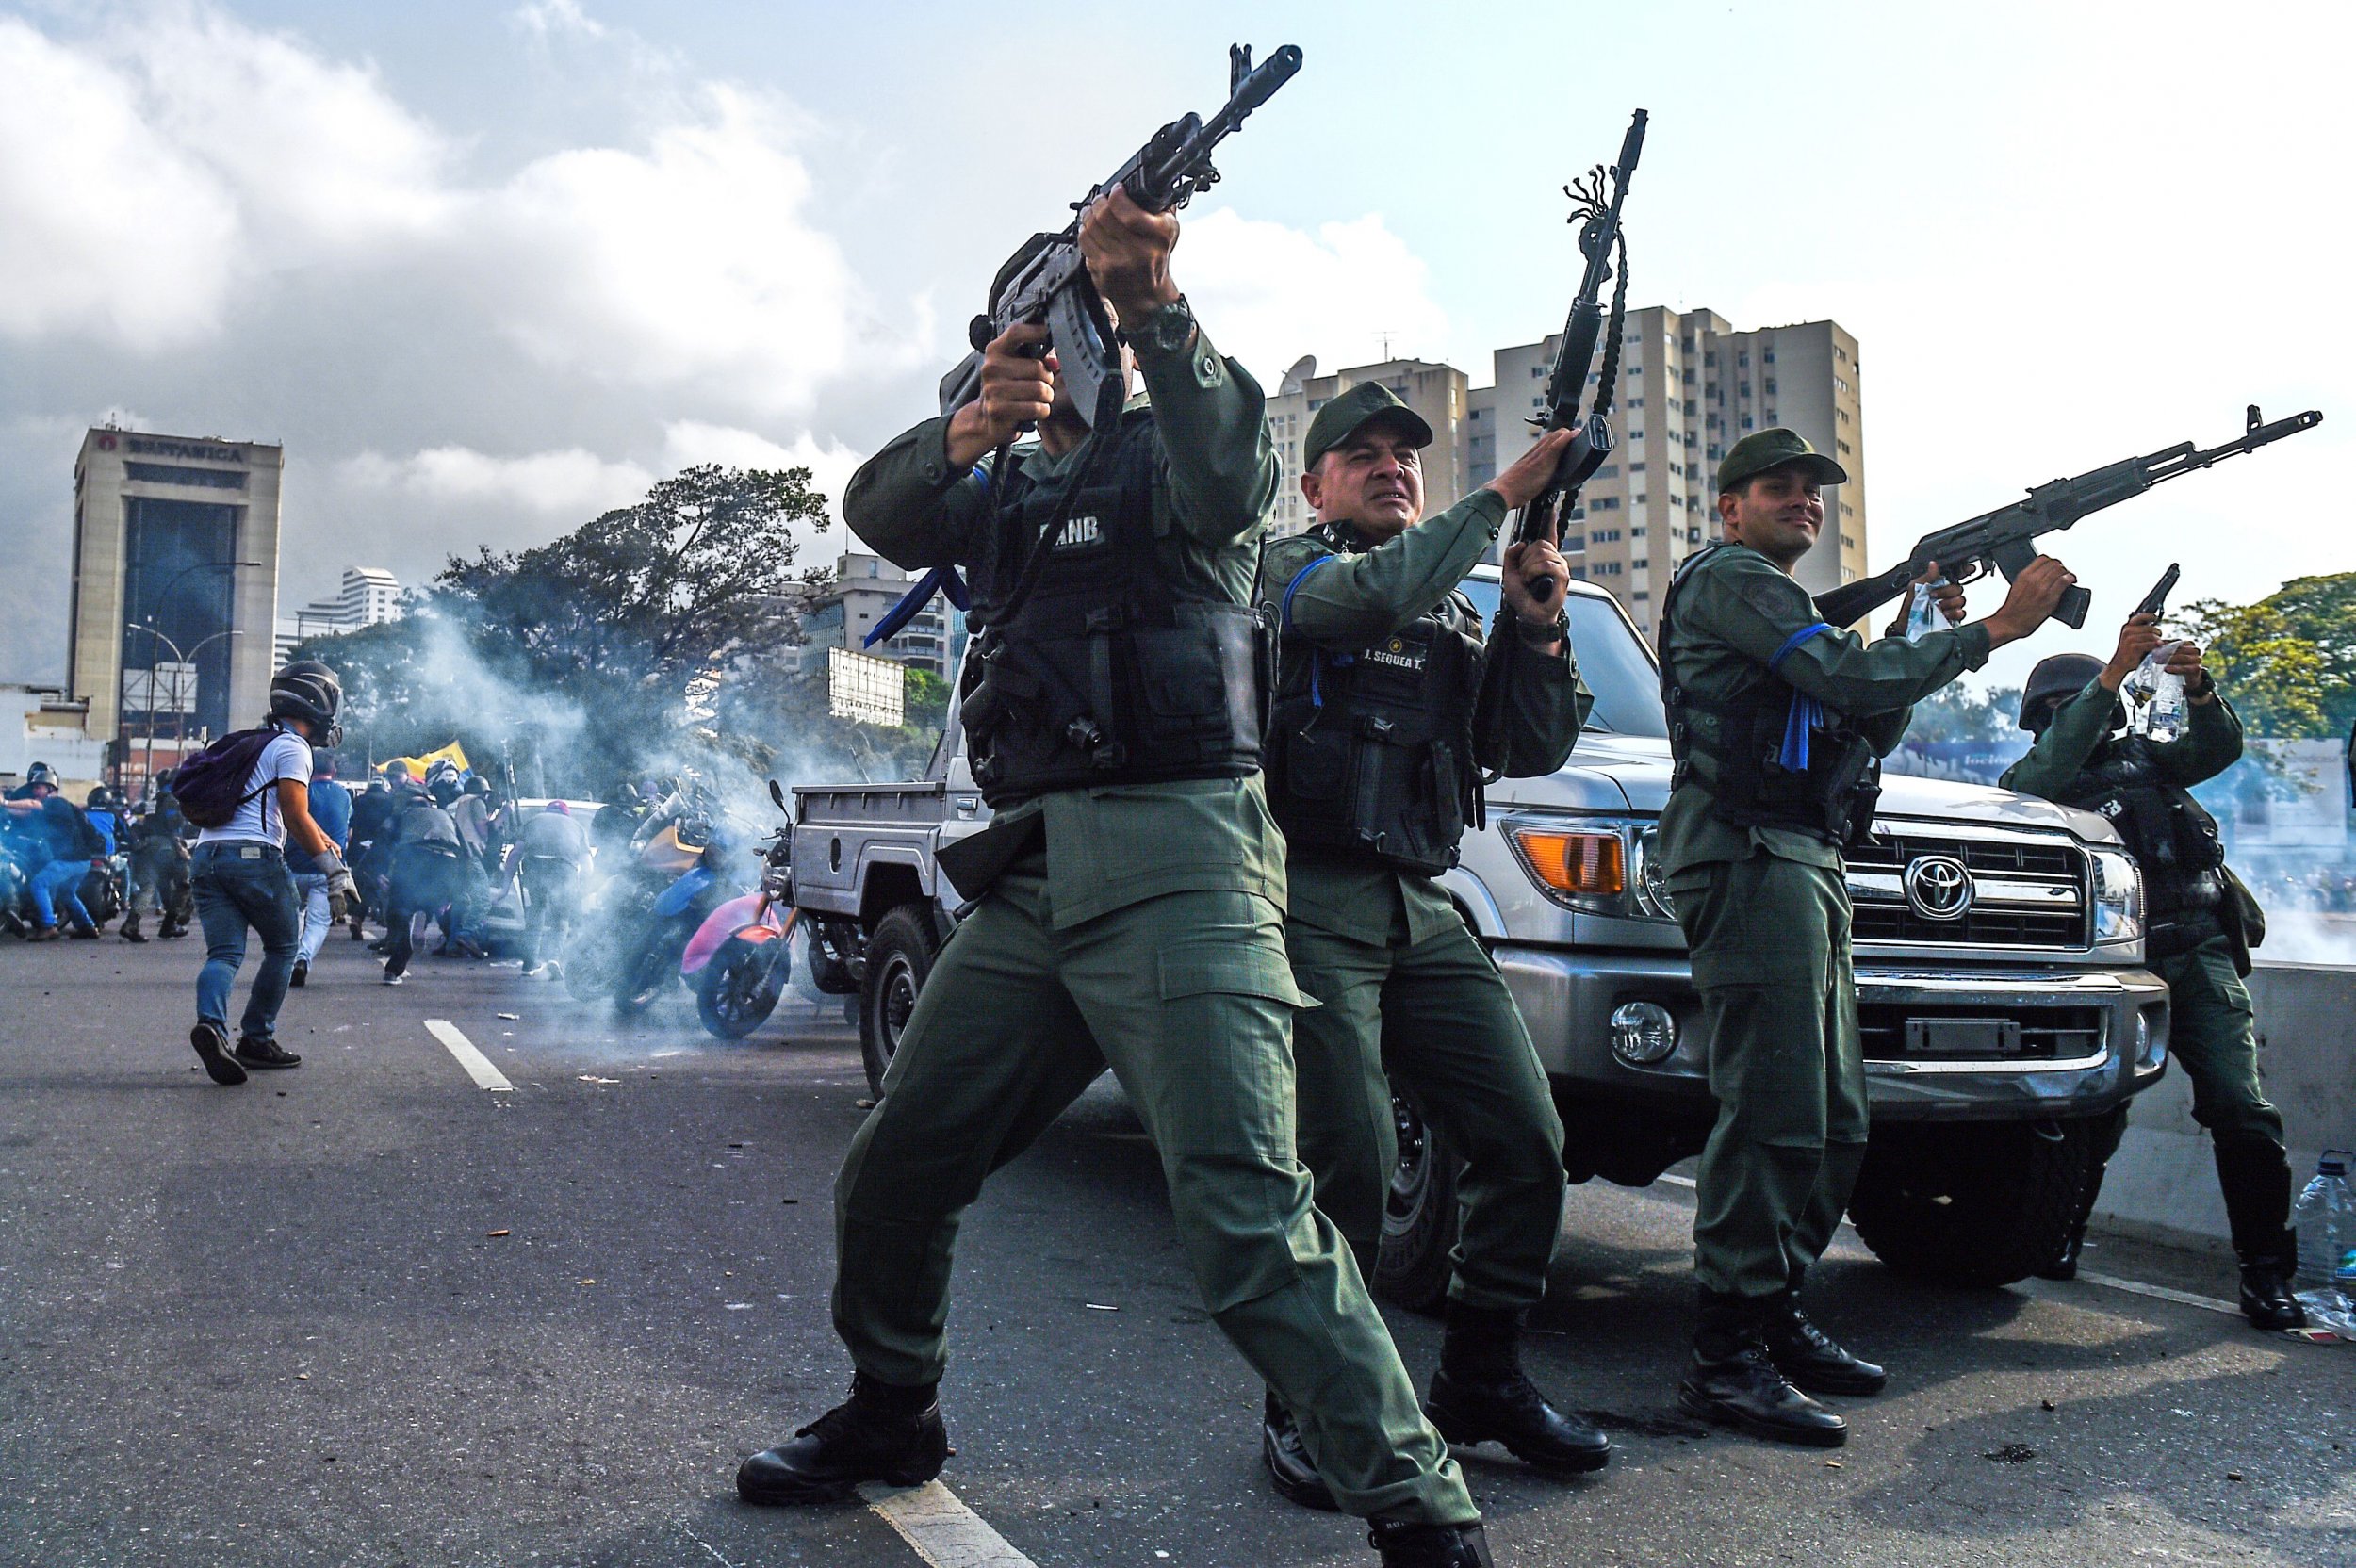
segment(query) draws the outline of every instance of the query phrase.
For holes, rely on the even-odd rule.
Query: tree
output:
[[[2345,734],[2356,718],[2356,572],[2295,580],[2256,604],[2236,607],[2215,599],[2194,602],[2178,619],[2179,628],[2204,645],[2204,660],[2224,685],[2251,735],[2273,739],[2324,739]]]

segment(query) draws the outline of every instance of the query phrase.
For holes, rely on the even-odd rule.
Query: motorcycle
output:
[[[800,912],[792,906],[791,826],[778,828],[764,845],[758,891],[727,901],[712,910],[688,944],[680,961],[680,975],[696,992],[699,1018],[707,1031],[719,1038],[742,1038],[760,1026],[773,1012],[793,972],[792,941]],[[786,808],[781,790],[773,779],[769,792],[780,809]]]
[[[128,861],[124,854],[115,853],[92,860],[90,869],[79,885],[78,895],[93,923],[102,928],[127,908]]]
[[[614,994],[626,960],[631,956],[630,939],[644,925],[658,899],[688,872],[700,865],[712,830],[709,817],[693,815],[664,826],[643,842],[608,843],[597,849],[597,869],[604,870],[606,856],[628,857],[626,862],[597,882],[581,905],[575,931],[561,959],[565,988],[576,1001],[590,1002]]]
[[[627,1015],[641,1013],[676,981],[686,948],[714,908],[744,889],[739,865],[723,832],[713,829],[695,863],[655,898],[644,917],[629,929],[619,948],[611,994],[617,1011]]]

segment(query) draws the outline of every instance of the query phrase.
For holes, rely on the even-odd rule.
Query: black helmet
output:
[[[44,785],[57,788],[56,775],[50,765],[42,761],[34,761],[28,767],[25,782],[27,787]]]
[[[2103,662],[2090,655],[2070,653],[2050,656],[2034,667],[2022,691],[2018,723],[2022,729],[2040,734],[2052,718],[2056,704],[2079,694],[2104,668]]]
[[[488,796],[491,792],[489,782],[478,774],[466,777],[462,792],[467,795],[476,795]]]
[[[113,809],[120,804],[114,791],[102,784],[91,788],[86,802],[86,809]]]
[[[290,662],[273,678],[270,690],[269,717],[300,719],[311,726],[313,741],[332,748],[343,738],[339,718],[343,694],[338,678],[330,667],[313,659]]]

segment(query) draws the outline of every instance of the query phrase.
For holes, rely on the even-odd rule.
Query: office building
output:
[[[117,771],[170,765],[173,746],[257,720],[265,709],[274,650],[284,450],[276,446],[96,428],[88,431],[74,466],[74,539],[67,688],[72,696],[89,701],[88,735],[115,744]]]
[[[312,638],[340,634],[397,619],[401,615],[401,588],[391,572],[374,567],[346,567],[338,593],[333,597],[314,601],[288,616],[281,617],[277,625],[275,662],[283,665],[296,645]]]

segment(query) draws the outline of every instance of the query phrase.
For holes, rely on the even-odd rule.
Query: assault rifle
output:
[[[1078,241],[1080,218],[1076,215],[1063,231],[1033,236],[1009,260],[989,311],[971,319],[968,335],[973,351],[941,383],[941,412],[950,415],[979,396],[982,350],[1017,322],[1047,323],[1062,378],[1078,414],[1094,429],[1109,424],[1120,416],[1121,383],[1115,329],[1083,263]],[[1192,112],[1166,125],[1073,209],[1077,215],[1115,188],[1124,188],[1138,206],[1154,213],[1175,210],[1221,177],[1210,160],[1215,148],[1301,69],[1301,50],[1284,45],[1254,70],[1249,47],[1231,46],[1230,101],[1206,122]]]
[[[1530,420],[1540,433],[1571,428],[1578,432],[1547,486],[1520,512],[1510,535],[1516,544],[1546,536],[1576,504],[1580,488],[1614,448],[1608,416],[1613,403],[1625,322],[1628,273],[1620,211],[1641,151],[1648,118],[1645,109],[1636,109],[1615,164],[1608,172],[1600,165],[1563,190],[1575,203],[1571,221],[1584,221],[1577,243],[1587,260],[1582,279],[1568,316],[1546,391],[1546,412]],[[1602,287],[1616,256],[1617,277],[1608,318],[1609,332],[1594,400],[1584,416],[1579,412],[1607,319],[1601,302]],[[1533,596],[1543,600],[1553,596],[1553,580],[1542,579],[1530,584]]]
[[[2321,423],[2321,412],[2310,410],[2272,423],[2263,423],[2258,406],[2250,404],[2243,436],[2204,450],[2188,441],[2148,456],[2129,458],[2072,478],[2059,479],[2029,490],[2025,498],[1918,539],[1905,561],[1879,575],[1840,587],[1815,598],[1816,612],[1828,623],[1840,628],[1857,622],[1901,594],[1935,560],[1954,580],[1967,580],[1993,567],[2013,580],[2039,552],[2033,541],[2045,533],[2068,529],[2086,516],[2142,494],[2156,484],[2212,466],[2226,458],[2250,452]],[[2071,628],[2083,628],[2091,601],[2089,591],[2076,585],[2066,590],[2054,616]]]
[[[2135,614],[2158,616],[2164,613],[2167,600],[2180,578],[2180,564],[2171,564],[2152,589],[2136,607]]]

